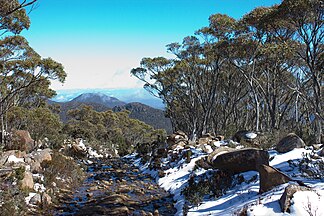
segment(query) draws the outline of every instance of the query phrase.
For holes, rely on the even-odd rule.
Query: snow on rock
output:
[[[18,158],[14,155],[10,155],[7,160],[8,163],[12,163],[10,162],[17,163],[24,163],[24,158]]]
[[[26,197],[25,198],[25,202],[28,206],[29,205],[31,198],[35,196],[37,194],[33,192],[30,192],[28,196]]]
[[[90,158],[103,158],[103,155],[102,154],[98,154],[97,151],[93,150],[90,146],[88,149],[88,153]]]
[[[250,133],[245,134],[246,138],[251,139],[253,139],[257,137],[257,134],[252,132],[248,132]]]
[[[204,144],[204,146],[206,150],[207,153],[209,153],[213,152],[213,150],[211,146],[207,144]]]
[[[43,184],[35,183],[34,186],[34,190],[38,192],[45,192],[46,190],[45,186]]]
[[[82,150],[86,150],[86,147],[84,143],[83,144],[83,139],[80,139],[78,145]]]
[[[213,144],[214,146],[219,147],[224,146],[228,144],[226,141],[222,140],[223,141],[214,141]]]

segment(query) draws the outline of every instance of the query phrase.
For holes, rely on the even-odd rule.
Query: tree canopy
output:
[[[174,54],[174,58],[168,59],[161,57],[143,58],[138,68],[132,69],[131,73],[145,83],[144,88],[164,101],[168,115],[172,121],[174,130],[180,129],[191,135],[192,140],[205,133],[209,132],[231,134],[233,130],[246,129],[258,131],[272,131],[282,129],[292,130],[302,135],[316,137],[316,142],[320,142],[323,126],[323,39],[324,35],[323,26],[323,0],[284,0],[281,4],[270,7],[260,7],[256,8],[238,20],[223,14],[214,14],[209,17],[209,26],[197,30],[194,36],[188,36],[180,43],[172,43],[167,46],[168,51]]]

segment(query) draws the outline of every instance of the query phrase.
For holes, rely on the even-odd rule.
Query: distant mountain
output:
[[[113,108],[113,111],[118,112],[123,110],[127,110],[130,111],[130,117],[144,122],[152,126],[156,129],[158,129],[162,128],[166,130],[168,134],[172,133],[171,129],[172,127],[170,119],[165,117],[165,112],[162,110],[153,108],[149,106],[136,102],[132,102],[134,103],[129,103],[125,105],[121,106],[117,106]]]
[[[146,105],[159,109],[164,109],[165,107],[161,99],[158,98],[151,95],[149,92],[142,88],[133,88],[129,89],[78,89],[60,90],[56,90],[57,95],[52,99],[53,101],[58,102],[67,102],[72,100],[82,94],[87,93],[101,93],[108,96],[117,98],[122,101],[128,103],[135,102],[139,102]]]
[[[109,108],[112,108],[116,106],[121,106],[126,104],[126,103],[117,99],[118,98],[108,96],[102,93],[86,93],[82,94],[70,101],[70,102],[75,103],[75,102],[79,103],[92,104],[97,104],[102,105]]]
[[[128,104],[114,97],[108,96],[102,93],[84,93],[67,102],[61,102],[49,101],[49,104],[56,105],[60,105],[60,114],[61,120],[65,122],[68,120],[67,115],[67,111],[74,109],[79,108],[83,105],[88,105],[93,107],[93,109],[99,112],[105,111],[111,109],[116,112],[124,110],[130,111],[130,117],[142,121],[156,129],[166,129],[167,133],[171,133],[171,123],[170,119],[165,117],[165,114],[163,110],[154,108],[144,104],[136,102],[128,103]]]

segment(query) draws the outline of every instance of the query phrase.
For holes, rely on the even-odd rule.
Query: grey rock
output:
[[[286,136],[287,137],[282,138],[276,146],[276,150],[280,153],[285,153],[290,151],[296,148],[301,148],[305,147],[305,143],[304,142],[300,137],[293,133],[291,133]]]

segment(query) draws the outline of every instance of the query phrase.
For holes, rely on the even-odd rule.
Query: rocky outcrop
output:
[[[188,143],[188,137],[184,132],[180,131],[176,131],[176,132],[167,137],[167,143],[172,146],[173,145],[178,144],[180,142]]]
[[[218,155],[211,161],[212,165],[214,168],[223,170],[228,171],[234,173],[239,173],[249,171],[258,171],[260,165],[269,165],[269,154],[267,151],[255,149],[244,149],[242,150],[237,150]]]
[[[218,147],[220,148],[215,149],[213,152],[208,155],[207,159],[208,163],[213,164],[213,160],[218,156],[225,153],[236,151],[234,148],[222,147]]]
[[[33,190],[34,188],[34,183],[32,173],[28,171],[27,170],[24,174],[24,176],[22,180],[20,181],[20,185],[21,189],[28,189]]]
[[[260,193],[266,192],[277,186],[288,182],[292,180],[292,179],[283,173],[273,167],[262,164],[259,168],[260,182],[260,190],[259,188]]]
[[[279,201],[279,202],[281,209],[282,212],[290,212],[289,207],[290,209],[291,203],[291,199],[292,199],[294,194],[299,191],[309,191],[312,189],[303,186],[293,185],[288,185],[285,189],[285,190]]]
[[[14,150],[8,150],[10,151],[6,151],[1,154],[0,155],[0,166],[1,166],[7,163],[10,163],[10,161],[8,161],[9,157],[13,155],[14,156],[18,158],[21,158],[26,156],[26,152],[22,151]]]
[[[52,159],[52,158],[51,154],[52,150],[48,148],[46,149],[45,149],[35,152],[32,153],[31,156],[36,163],[37,161],[40,165],[43,161],[51,161]]]
[[[34,141],[31,137],[29,132],[25,130],[17,130],[13,131],[11,139],[11,145],[7,147],[10,149],[20,150],[29,152],[33,150],[35,146],[35,142]]]
[[[296,148],[301,148],[305,147],[305,143],[304,142],[300,137],[293,133],[291,133],[286,136],[287,137],[282,138],[276,146],[276,150],[281,153],[285,153],[290,151]]]
[[[257,134],[254,133],[246,130],[242,130],[237,132],[236,132],[232,138],[232,140],[236,142],[240,142],[244,140],[247,141],[252,140],[257,137]]]

